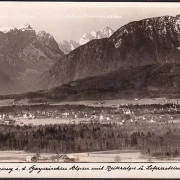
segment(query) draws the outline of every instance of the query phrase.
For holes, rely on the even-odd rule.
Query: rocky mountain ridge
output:
[[[139,21],[131,22],[124,26],[120,28],[115,32],[109,38],[105,38],[91,41],[86,44],[79,47],[74,50],[65,56],[59,61],[47,72],[36,82],[35,87],[38,83],[38,89],[50,89],[75,80],[94,76],[98,76],[104,74],[109,73],[123,67],[133,67],[142,66],[150,64],[154,64],[179,63],[180,51],[180,16],[175,16],[177,17],[167,16],[144,19]]]
[[[4,82],[7,78],[1,80],[1,86],[0,90],[0,94],[5,93],[23,92],[27,86],[33,82],[39,76],[46,71],[61,58],[64,54],[59,48],[57,43],[54,38],[47,33],[43,31],[36,33],[34,29],[28,24],[17,28],[11,27],[0,27],[0,72],[5,75],[9,79],[11,83]],[[13,84],[20,84],[19,88],[13,86]],[[4,88],[8,90],[5,92],[2,90]],[[10,87],[12,88],[6,88],[6,86]]]

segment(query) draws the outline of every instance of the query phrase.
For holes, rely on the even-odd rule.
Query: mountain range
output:
[[[30,45],[32,51],[32,45],[37,49],[44,53],[50,60],[45,67],[45,60],[41,58],[38,59],[41,63],[40,73],[35,77],[38,77],[28,89],[28,91],[35,91],[30,93],[24,93],[21,97],[31,96],[32,97],[44,97],[52,99],[67,100],[80,100],[110,98],[157,96],[179,96],[179,75],[180,69],[179,65],[180,49],[180,15],[174,17],[170,16],[165,16],[145,19],[138,21],[131,22],[121,27],[108,38],[104,38],[94,39],[76,48],[65,55],[59,48],[57,43],[51,35],[43,31],[37,33],[29,26],[15,30],[21,33],[27,33],[21,43],[11,48],[14,53],[18,55],[21,59],[14,63],[8,61],[11,66],[20,62],[25,61],[24,69],[30,69],[27,64],[33,64],[34,56],[31,58],[31,53],[27,54]],[[18,76],[7,76],[7,72],[0,71],[1,77],[5,79],[18,88],[22,86],[22,72],[20,78],[15,84],[11,81],[15,82],[13,78]],[[14,30],[1,29],[3,36]],[[16,72],[21,72],[20,66],[15,67]],[[3,54],[6,50],[3,43],[0,48],[4,48]],[[25,55],[22,59],[23,49],[25,49]],[[7,48],[10,52],[10,44]],[[23,48],[19,48],[18,45],[23,46]],[[6,53],[10,58],[10,53]],[[31,68],[36,68],[39,66]]]
[[[21,92],[25,91],[25,88],[30,84],[38,77],[47,70],[61,58],[64,54],[59,48],[57,43],[54,38],[50,34],[43,31],[37,32],[28,24],[17,28],[11,27],[0,27],[0,73],[1,75],[0,80],[1,86],[0,90],[0,94],[5,94],[17,92]]]
[[[76,42],[73,40],[64,40],[63,42],[59,42],[59,48],[66,54],[67,54],[78,47],[87,43],[91,41],[92,40],[96,39],[109,38],[114,32],[111,28],[107,26],[107,27],[104,28],[100,31],[91,31],[93,32],[83,34],[81,38],[80,38],[78,42]]]
[[[168,64],[179,63],[180,51],[180,16],[173,17],[171,16],[161,16],[163,17],[150,18],[128,23],[128,24],[120,28],[115,32],[109,38],[97,39],[91,41],[77,48],[62,58],[48,71],[44,74],[35,82],[34,86],[36,90],[41,89],[49,89],[80,79],[97,76],[109,73],[115,71],[120,68],[125,67],[134,67],[147,65],[154,64]]]

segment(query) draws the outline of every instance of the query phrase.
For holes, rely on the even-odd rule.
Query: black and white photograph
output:
[[[93,163],[172,162],[180,162],[180,4],[162,3],[161,5],[140,3],[136,7],[133,3],[77,2],[0,2],[0,162],[12,162],[39,163],[43,162],[66,163]]]

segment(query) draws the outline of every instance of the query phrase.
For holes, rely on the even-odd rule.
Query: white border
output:
[[[150,165],[159,167],[163,167],[165,168],[170,166],[175,167],[175,166],[180,168],[180,163],[72,163],[15,163],[0,163],[0,178],[60,178],[180,178],[179,170],[156,170],[152,171],[150,170],[146,170],[146,167],[150,166]],[[84,3],[78,2],[58,2],[60,3],[54,2],[0,2],[1,7],[7,7],[21,6],[22,8],[27,5],[33,7],[43,6],[48,7],[48,6],[57,7],[99,7],[110,7],[119,8],[117,7],[126,8],[135,8],[139,7],[144,8],[180,8],[180,3],[173,3],[167,2],[161,3],[153,2],[147,3],[149,2],[140,2],[136,3],[124,2],[82,2]],[[59,166],[67,169],[68,170],[60,170],[48,171],[50,170],[42,171],[38,174],[37,171],[30,172],[30,168],[34,165],[40,168],[55,168]],[[137,168],[134,170],[116,170],[108,172],[106,169],[107,166],[111,166],[113,167],[117,166],[124,167],[128,167],[128,166]],[[73,165],[81,167],[87,167],[90,169],[94,167],[100,167],[104,166],[104,170],[78,170],[80,171],[73,170],[69,170]],[[6,170],[1,170],[2,169],[9,169],[13,167],[13,171],[10,173]],[[145,170],[137,170],[140,166],[145,166]],[[25,167],[26,165],[26,170],[21,170]]]
[[[1,163],[0,166],[0,177],[3,178],[26,178],[24,177],[32,178],[179,178],[179,170],[146,170],[147,167],[150,166],[154,167],[155,166],[159,168],[166,168],[170,167],[170,166],[174,168],[176,167],[180,169],[180,164],[178,163]],[[42,170],[42,171],[38,173],[38,169],[31,172],[32,168],[32,165],[33,166],[40,168],[57,168],[58,166],[62,168],[67,168],[67,170]],[[109,172],[106,170],[107,166],[127,168],[127,167],[136,168],[136,170],[113,170]],[[89,170],[70,170],[73,166],[77,166],[81,168],[89,168]],[[10,174],[8,170],[1,170],[1,168],[12,168],[14,169]],[[104,170],[92,170],[90,169],[95,167],[97,168],[101,167],[101,169],[104,165]],[[144,170],[139,170],[137,169],[144,165]],[[26,170],[22,170],[26,165]]]

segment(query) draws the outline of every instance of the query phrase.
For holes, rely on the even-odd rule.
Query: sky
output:
[[[37,31],[43,30],[53,35],[55,39],[59,42],[65,40],[73,40],[78,41],[83,34],[88,32],[100,30],[107,26],[111,27],[113,30],[117,30],[122,26],[132,21],[140,20],[145,18],[161,16],[166,15],[170,15],[175,16],[180,14],[180,3],[121,3],[113,2],[115,3],[95,2],[88,3],[78,2],[40,2],[0,2],[0,26],[9,26],[18,27],[27,23],[31,25],[31,27]]]

